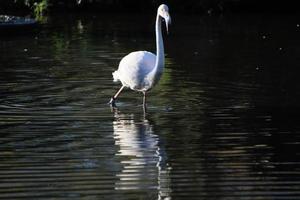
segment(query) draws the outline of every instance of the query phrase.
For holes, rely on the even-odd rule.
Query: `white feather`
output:
[[[152,86],[152,82],[147,79],[147,76],[153,69],[155,67],[156,57],[153,53],[145,51],[137,51],[129,54],[123,58],[120,62],[119,67],[117,71],[113,72],[113,75],[114,81],[121,81],[123,85],[137,91],[145,91],[149,90]]]

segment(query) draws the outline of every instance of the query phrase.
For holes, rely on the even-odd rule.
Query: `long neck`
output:
[[[161,24],[162,20],[160,15],[158,14],[157,13],[156,21],[156,25],[155,29],[156,33],[156,62],[155,66],[156,70],[162,71],[162,70],[164,66],[164,47],[162,35],[161,28]]]
[[[156,25],[155,29],[156,31],[156,62],[154,67],[152,71],[147,75],[147,79],[148,79],[150,84],[150,88],[156,84],[159,80],[162,74],[164,66],[164,48],[161,30],[161,22],[162,20],[160,16],[158,14],[156,20]]]

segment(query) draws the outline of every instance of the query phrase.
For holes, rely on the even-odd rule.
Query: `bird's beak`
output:
[[[169,14],[170,13],[166,13],[165,17],[164,17],[166,25],[167,34],[169,34],[168,26],[171,25],[171,18]]]

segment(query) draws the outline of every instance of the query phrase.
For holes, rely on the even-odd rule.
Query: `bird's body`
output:
[[[114,82],[115,81],[121,81],[122,85],[136,91],[145,92],[149,90],[155,85],[154,81],[151,81],[149,75],[150,73],[154,68],[156,60],[156,56],[153,53],[145,51],[137,51],[129,54],[122,59],[119,65],[119,66],[118,70],[113,73]]]
[[[143,92],[144,96],[143,104],[145,109],[146,96],[146,92],[153,88],[159,80],[162,74],[164,66],[164,48],[161,30],[161,22],[163,18],[166,23],[166,27],[168,31],[168,25],[171,21],[168,10],[169,10],[166,5],[162,4],[158,9],[157,13],[155,29],[156,37],[156,55],[150,52],[146,51],[139,51],[133,52],[124,57],[120,62],[118,69],[113,74],[114,81],[121,81],[122,85],[121,89],[110,99],[110,104],[114,106],[115,104],[114,102],[124,87],[127,87],[131,89],[136,91]]]

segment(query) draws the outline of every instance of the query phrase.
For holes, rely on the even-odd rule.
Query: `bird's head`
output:
[[[171,23],[171,18],[169,13],[169,9],[167,5],[163,4],[159,6],[158,10],[158,14],[165,20],[167,32],[168,32],[168,27]]]

